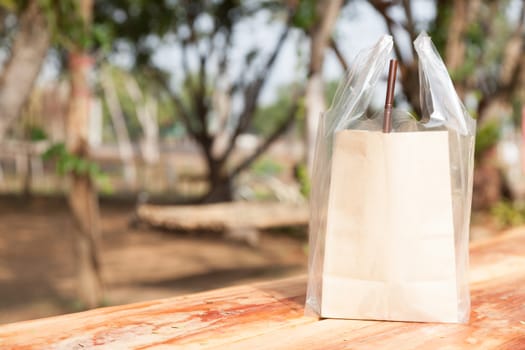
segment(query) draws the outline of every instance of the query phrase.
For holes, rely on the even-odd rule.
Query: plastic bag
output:
[[[382,130],[382,113],[367,116],[367,109],[374,89],[388,62],[393,44],[391,36],[384,36],[374,47],[359,54],[346,77],[339,86],[330,109],[324,114],[319,126],[315,152],[310,205],[309,270],[306,309],[324,317],[362,318],[422,321],[467,322],[470,311],[470,301],[468,283],[468,249],[472,188],[474,143],[476,124],[460,101],[443,62],[427,34],[423,33],[413,42],[419,58],[420,92],[423,117],[419,122],[405,111],[393,110],[392,134],[412,133],[429,137],[435,134],[423,134],[422,132],[442,132],[448,141],[448,151],[447,166],[438,169],[445,169],[451,176],[442,186],[448,186],[450,191],[451,229],[450,237],[453,242],[451,259],[446,260],[455,268],[454,316],[440,317],[432,314],[433,310],[425,310],[426,306],[412,306],[411,313],[398,313],[394,307],[373,305],[369,303],[388,303],[390,295],[375,299],[366,294],[373,290],[368,288],[366,293],[349,286],[348,294],[339,301],[324,298],[325,308],[330,303],[343,309],[346,304],[353,303],[360,312],[348,316],[323,312],[323,278],[327,279],[328,273],[325,265],[327,244],[326,239],[328,219],[336,214],[341,221],[341,209],[334,215],[334,208],[329,208],[331,200],[338,189],[333,189],[332,171],[337,164],[332,165],[336,136],[347,130],[370,132],[369,136]],[[343,264],[345,259],[364,271],[374,270],[369,266],[358,266],[364,264],[374,265],[377,261],[369,256],[361,262],[343,255],[360,248],[359,244],[370,244],[359,240],[367,235],[349,222],[343,224],[355,231],[352,237],[345,237],[337,242],[349,242],[353,249],[329,254],[340,254],[336,260],[338,264]],[[380,164],[378,169],[396,170],[395,166]],[[364,202],[366,195],[361,198],[347,198],[348,201]],[[383,309],[382,313],[366,312],[374,307]],[[354,180],[350,172],[343,181],[350,183]],[[358,211],[367,206],[363,204],[349,209]],[[374,147],[369,141],[364,140],[361,146]],[[362,278],[366,280],[369,276],[356,276],[352,283]],[[340,286],[348,281],[343,279],[332,286]],[[397,302],[411,295],[402,293]],[[368,167],[370,160],[358,164]],[[424,142],[425,137],[410,142]],[[348,213],[353,217],[360,218],[354,213]],[[382,280],[374,283],[388,283]],[[378,205],[385,206],[379,200]],[[375,247],[369,247],[371,253]]]

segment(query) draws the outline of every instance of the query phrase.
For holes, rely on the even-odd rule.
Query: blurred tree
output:
[[[91,32],[90,26],[92,14],[92,0],[82,0],[77,3],[70,2],[71,17],[75,26],[70,32],[63,34],[62,42],[69,52],[69,69],[71,88],[70,102],[67,123],[67,146],[69,153],[86,161],[89,157],[89,123],[92,99],[89,76],[93,61],[89,53]],[[71,187],[69,193],[69,203],[79,227],[76,239],[79,284],[78,285],[80,299],[90,308],[98,306],[102,300],[103,288],[99,253],[100,229],[100,223],[97,193],[90,172],[71,171]]]
[[[78,263],[79,295],[86,306],[94,307],[101,301],[102,289],[98,244],[100,229],[97,197],[93,182],[93,176],[100,173],[98,167],[89,161],[88,131],[90,104],[90,89],[88,78],[92,60],[87,51],[103,33],[99,27],[89,27],[92,4],[90,0],[28,0],[22,1],[0,0],[0,22],[3,30],[2,37],[10,48],[7,62],[0,78],[0,139],[2,139],[11,123],[18,117],[30,93],[51,45],[58,50],[64,49],[70,53],[68,59],[71,82],[71,94],[69,110],[67,139],[68,151],[60,144],[52,146],[49,153],[60,158],[59,164],[72,178],[69,200],[72,210],[79,227],[76,243]],[[9,19],[16,18],[16,25],[12,28],[8,27]]]
[[[290,31],[290,26],[284,25],[276,43],[266,55],[262,47],[255,47],[245,54],[242,63],[232,61],[232,53],[235,48],[233,37],[244,19],[266,10],[285,18],[285,23],[290,22],[293,6],[284,8],[282,2],[274,1],[249,2],[229,0],[215,1],[137,1],[131,4],[123,0],[112,0],[95,2],[95,20],[100,23],[114,22],[115,39],[113,50],[118,51],[123,48],[134,55],[134,68],[149,71],[171,94],[177,115],[184,124],[187,132],[198,144],[207,163],[209,188],[202,200],[208,202],[232,200],[232,180],[270,146],[293,122],[300,93],[295,93],[285,118],[269,132],[252,154],[234,163],[232,156],[238,136],[251,128],[260,94],[278,55]],[[180,69],[173,78],[159,71],[152,61],[153,43],[160,40],[175,42],[179,50],[181,62]],[[240,108],[232,108],[234,99]],[[171,78],[177,79],[179,84],[172,84]],[[234,79],[234,72],[238,72]]]
[[[478,123],[488,116],[484,113],[491,104],[501,100],[512,101],[520,82],[521,63],[525,63],[525,56],[522,54],[525,48],[524,41],[525,7],[519,2],[519,17],[516,24],[512,24],[507,14],[511,1],[498,1],[464,0],[460,1],[444,0],[436,3],[436,16],[428,23],[416,22],[413,17],[411,1],[407,0],[396,2],[380,0],[369,0],[371,4],[383,18],[390,34],[396,39],[405,34],[413,41],[419,31],[425,29],[429,31],[438,50],[444,58],[460,96],[464,97],[470,93],[478,97],[478,102],[475,111]],[[401,78],[403,92],[418,116],[421,116],[419,102],[419,89],[416,54],[413,48],[411,52],[403,54],[398,45],[394,45],[395,53],[400,62]],[[395,20],[391,13],[398,7],[404,14],[404,20]]]
[[[7,131],[12,122],[20,116],[22,109],[28,98],[49,49],[51,36],[42,6],[41,1],[37,0],[18,1],[10,0],[0,0],[0,26],[1,34],[9,46],[7,63],[3,67],[0,77],[0,141],[4,138]],[[13,29],[8,23],[8,19],[17,19]]]
[[[99,78],[106,103],[115,133],[120,156],[124,169],[124,179],[128,185],[128,186],[133,187],[136,182],[137,173],[135,165],[133,148],[126,123],[126,119],[124,113],[118,94],[118,91],[114,82],[111,71],[109,67],[99,71]]]
[[[277,100],[269,104],[258,106],[255,112],[252,125],[249,130],[251,132],[266,137],[272,134],[275,125],[278,125],[286,120],[288,114],[288,110],[291,108],[293,101],[293,91],[297,90],[297,87],[292,84],[287,84],[279,87],[277,90]]]
[[[325,83],[325,100],[327,104],[330,104],[331,102],[334,98],[339,84],[339,81],[335,80],[333,80]]]
[[[523,104],[525,77],[525,54],[525,5],[522,1],[518,2],[507,1],[469,0],[454,1],[450,0],[436,1],[436,16],[429,23],[417,22],[412,15],[412,2],[408,0],[395,2],[380,0],[368,0],[383,18],[389,33],[397,40],[405,34],[413,41],[420,30],[428,29],[438,50],[444,58],[460,97],[476,99],[475,106],[470,106],[480,128],[488,119],[505,117],[508,113],[501,111],[512,110],[512,104]],[[493,175],[485,176],[482,171],[476,171],[474,176],[485,180],[475,179],[474,196],[492,199],[480,201],[474,198],[474,203],[480,203],[481,207],[489,207],[501,198],[502,192],[508,192],[500,173],[495,167],[497,163],[492,160],[484,160],[482,156],[493,157],[492,147],[477,148],[482,154],[477,154],[478,164],[484,164],[484,169]],[[421,117],[419,97],[418,67],[414,49],[408,53],[402,53],[397,44],[394,50],[400,63],[401,79],[403,92],[416,114]],[[513,13],[520,13],[514,23],[509,17],[510,6],[514,6]],[[405,15],[403,19],[395,19],[393,15],[394,10],[398,10]],[[498,194],[488,196],[485,191]],[[520,111],[519,106],[513,110]]]
[[[323,0],[317,1],[307,0],[299,1],[299,10],[296,14],[294,24],[305,30],[310,40],[310,58],[309,62],[305,100],[306,108],[307,140],[307,156],[308,170],[312,172],[316,135],[317,137],[318,122],[322,113],[327,109],[324,96],[324,86],[322,72],[325,52],[330,43],[335,43],[332,39],[332,32],[334,28],[341,8],[343,4],[343,0]]]
[[[411,0],[405,0],[394,2],[382,0],[369,0],[370,4],[374,7],[383,18],[389,33],[393,37],[395,42],[399,39],[399,31],[404,32],[403,35],[407,35],[412,42],[416,37],[420,29],[416,24],[412,15]],[[399,77],[403,93],[413,109],[414,113],[420,118],[421,112],[419,96],[419,84],[418,65],[414,48],[411,45],[411,52],[407,55],[402,55],[399,45],[394,45],[395,54],[399,62],[399,69],[401,73]],[[404,16],[403,22],[397,22],[392,18],[391,13],[393,8],[400,9]],[[447,30],[445,26],[442,30]]]
[[[256,110],[252,126],[249,130],[255,134],[266,136],[272,132],[273,126],[282,122],[286,118],[287,112],[292,103],[293,91],[297,90],[296,83],[291,84],[286,84],[278,87],[276,95],[279,97],[274,102],[267,104],[258,106]],[[338,80],[324,81],[324,104],[329,105],[333,99],[336,91],[339,84]],[[299,130],[304,130],[303,123],[302,113],[298,113],[296,123]]]

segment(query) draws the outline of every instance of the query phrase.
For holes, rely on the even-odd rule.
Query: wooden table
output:
[[[304,276],[269,283],[240,286],[180,297],[99,309],[73,314],[0,326],[0,349],[169,349],[173,348],[264,349],[476,349],[525,349],[525,231],[521,229],[490,240],[474,244],[471,248],[471,270],[472,306],[471,320],[468,325],[340,320],[321,320],[303,315],[306,280]]]

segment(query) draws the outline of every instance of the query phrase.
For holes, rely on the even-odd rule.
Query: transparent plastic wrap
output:
[[[346,77],[339,85],[331,107],[323,116],[319,124],[315,153],[310,204],[309,271],[306,304],[307,314],[312,312],[323,317],[452,322],[468,322],[470,303],[468,283],[468,247],[472,189],[474,141],[476,125],[459,99],[443,62],[426,33],[421,33],[414,43],[419,59],[420,93],[423,117],[419,122],[406,111],[394,109],[392,116],[392,134],[381,134],[383,114],[366,115],[374,89],[388,62],[393,45],[392,37],[385,36],[373,47],[359,54]],[[390,172],[406,177],[405,173],[396,171],[397,167],[415,167],[409,177],[420,171],[410,162],[428,163],[428,174],[444,171],[451,176],[436,176],[436,187],[445,187],[450,190],[437,206],[424,209],[427,222],[447,230],[446,221],[450,221],[450,255],[445,262],[453,268],[454,283],[447,284],[445,289],[454,287],[455,291],[447,300],[454,306],[447,315],[440,315],[438,311],[412,300],[421,297],[390,288],[388,293],[397,295],[396,304],[408,304],[411,312],[403,313],[387,305],[392,299],[392,295],[379,297],[373,288],[360,288],[359,281],[396,285],[396,277],[389,276],[390,266],[400,263],[393,258],[385,263],[382,253],[373,253],[363,257],[363,251],[374,251],[375,245],[362,249],[360,245],[372,244],[361,239],[371,230],[367,226],[360,231],[358,226],[364,222],[359,216],[368,216],[367,206],[378,206],[377,221],[390,220],[378,229],[389,231],[391,222],[399,223],[402,218],[390,206],[399,206],[399,200],[394,193],[400,189],[390,189],[388,181],[383,186],[388,198],[371,203],[374,193],[354,198],[359,189],[348,191],[348,198],[338,199],[340,190],[334,182],[332,173],[335,169],[342,174],[338,182],[375,181],[368,174],[364,179],[349,172],[351,168],[333,165],[334,153],[338,153],[339,161],[344,160],[345,153],[368,152],[355,148],[367,148],[371,156],[376,150],[384,159],[373,167],[374,159],[355,158],[354,163],[372,169]],[[328,262],[325,250],[331,243],[333,251],[334,242],[343,248],[329,254],[339,254],[336,263],[340,271],[348,263],[348,269],[359,267],[353,278],[333,276],[334,269],[324,265],[334,265],[333,258]],[[335,214],[339,220],[346,220],[341,227],[359,231],[352,236],[326,240],[328,232],[333,235],[333,218]],[[341,289],[332,297],[323,296],[323,288],[329,288],[323,279],[329,279],[332,290]],[[354,304],[357,313],[332,312],[328,309],[345,309],[345,304]],[[412,148],[436,148],[435,154],[411,153]],[[413,188],[402,192],[406,197],[425,184],[415,179]],[[391,244],[379,247],[384,252],[399,244],[394,236]],[[352,212],[345,218],[337,203]],[[381,276],[377,281],[369,281],[369,274]],[[395,158],[398,163],[394,165],[388,163],[388,157]],[[344,152],[336,149],[343,142],[347,148]],[[404,270],[397,268],[402,278],[408,278]],[[347,242],[352,247],[346,250],[341,242]],[[383,310],[375,313],[366,311],[374,308]],[[380,217],[390,210],[389,218]],[[387,146],[378,150],[375,144]],[[344,228],[336,234],[345,235]],[[423,289],[421,280],[417,288]],[[432,179],[427,186],[433,186]],[[424,276],[416,277],[424,281]]]

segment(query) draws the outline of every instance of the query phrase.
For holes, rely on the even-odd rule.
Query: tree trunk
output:
[[[305,101],[307,114],[306,118],[307,122],[307,156],[308,168],[311,174],[313,163],[314,147],[315,147],[319,118],[326,108],[324,97],[324,91],[322,71],[325,50],[330,42],[331,35],[337,19],[342,4],[342,0],[321,0],[317,2],[316,9],[317,21],[310,30],[310,60],[308,76],[308,81],[306,89],[306,97]]]
[[[412,107],[413,111],[419,118],[423,118],[421,106],[420,95],[420,89],[418,67],[417,61],[400,65],[400,73],[401,87],[405,96]]]
[[[465,34],[471,24],[479,19],[480,0],[457,0],[448,5],[451,9],[453,14],[451,18],[447,34],[447,41],[445,49],[445,62],[448,69],[453,75],[465,65],[466,49]],[[466,89],[467,79],[462,79],[462,81],[455,81],[456,90],[460,98],[463,99]]]
[[[38,0],[31,0],[20,18],[19,27],[13,42],[9,59],[3,70],[2,76],[0,78],[0,141],[4,138],[7,131],[10,125],[15,119],[19,117],[22,109],[29,96],[46,56],[50,43],[50,34],[44,17],[38,4]]]
[[[221,173],[223,164],[221,162],[217,162],[211,155],[209,151],[206,157],[208,168],[208,176],[209,189],[202,199],[202,203],[208,203],[227,202],[233,200],[233,189],[232,178],[229,176]]]
[[[93,308],[99,306],[103,297],[103,286],[99,253],[100,249],[100,241],[99,212],[97,196],[91,179],[86,175],[72,175],[72,183],[69,200],[70,205],[79,228],[76,232],[75,241],[75,247],[77,258],[78,297],[89,308]]]
[[[88,175],[73,174],[71,178],[71,188],[69,194],[69,202],[78,226],[79,231],[76,236],[76,244],[77,252],[79,296],[89,309],[98,306],[102,297],[102,283],[100,265],[98,256],[100,235],[98,204],[95,187]],[[71,91],[70,106],[68,118],[68,148],[70,152],[80,157],[89,157],[89,146],[88,142],[90,106],[91,102],[88,75],[92,62],[88,55],[81,53],[71,53],[69,59],[71,79]]]
[[[210,190],[205,196],[202,201],[204,203],[208,203],[229,202],[233,200],[233,188],[231,179],[226,177],[223,177],[211,180],[210,181]]]
[[[467,20],[468,0],[457,0],[453,2],[451,21],[448,31],[448,38],[445,50],[445,58],[448,70],[453,72],[463,66],[466,47],[464,40],[464,34],[467,27]]]
[[[69,202],[79,229],[76,236],[75,244],[77,251],[78,282],[79,296],[88,308],[92,308],[100,305],[103,293],[103,289],[99,256],[100,243],[99,211],[96,190],[91,178],[88,174],[71,174],[71,188],[69,194]],[[89,158],[89,123],[91,99],[91,93],[88,78],[92,65],[92,59],[87,53],[80,51],[69,53],[69,65],[71,80],[71,93],[68,120],[67,146],[69,151],[78,157]],[[89,23],[91,16],[92,0],[82,0],[80,5],[83,17]]]

